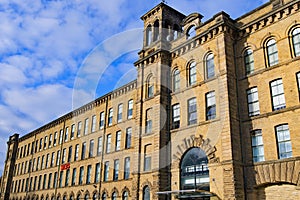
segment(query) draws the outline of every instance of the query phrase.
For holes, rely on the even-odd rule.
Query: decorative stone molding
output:
[[[217,151],[216,147],[211,146],[210,143],[210,139],[204,139],[202,135],[199,135],[199,137],[195,137],[194,135],[191,136],[183,139],[181,143],[182,144],[177,145],[177,152],[173,154],[173,163],[174,163],[179,167],[182,156],[184,155],[187,150],[193,147],[197,147],[202,149],[206,154],[210,163],[219,163],[219,157],[218,159],[215,155],[216,150]]]

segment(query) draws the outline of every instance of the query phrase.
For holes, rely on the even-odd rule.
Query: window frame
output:
[[[270,84],[270,89],[272,105],[272,109],[273,111],[280,110],[286,108],[286,103],[284,89],[283,81],[280,77],[279,79],[272,80],[269,84]],[[280,93],[277,91],[279,93],[273,94],[273,87],[276,87],[276,90],[281,90],[281,88],[277,88],[280,86],[282,87],[282,93]],[[277,101],[281,103],[275,105],[275,101]],[[280,81],[282,82],[278,84],[278,81]],[[280,99],[283,101],[283,102],[280,102]],[[274,83],[277,85],[272,85]],[[274,89],[275,91],[275,88]]]
[[[277,42],[274,38],[270,38],[266,41],[265,45],[266,53],[267,60],[266,58],[267,64],[267,66],[270,67],[277,65],[279,62],[279,55],[277,46]]]
[[[246,90],[247,98],[248,116],[251,117],[255,116],[260,115],[260,106],[259,101],[258,90],[257,86],[255,86]],[[257,91],[252,91],[255,90]],[[249,100],[251,99],[252,101]],[[254,109],[257,108],[259,109]],[[257,99],[256,97],[257,95]]]
[[[188,108],[188,125],[198,124],[197,123],[197,119],[198,117],[197,114],[198,116],[197,111],[197,101],[196,97],[195,97],[188,99],[187,103],[188,105],[187,110]],[[196,117],[191,120],[191,118],[194,113],[195,116]],[[195,106],[196,109],[192,109],[192,106]],[[196,101],[194,102],[191,101]]]
[[[293,54],[293,57],[297,57],[300,56],[300,27],[298,26],[296,27],[294,27],[291,32],[291,42]],[[297,38],[298,41],[295,42],[295,38]],[[298,31],[297,33],[293,33],[296,31]],[[297,49],[298,47],[298,51]]]
[[[179,103],[175,103],[177,104],[172,105],[172,129],[175,129],[180,128],[180,105]]]
[[[190,63],[188,65],[188,86],[191,86],[196,85],[197,81],[197,65],[196,61],[192,60],[194,61],[190,61]]]
[[[245,69],[246,75],[249,75],[253,73],[254,71],[254,54],[252,49],[251,48],[247,48],[244,52],[243,56]]]
[[[173,79],[172,77],[173,82],[173,86],[172,89],[173,87],[173,92],[176,92],[180,90],[180,71],[177,67],[173,72]]]
[[[262,131],[261,129],[259,129],[251,131],[251,142],[252,156],[252,160],[254,163],[259,162],[265,161],[264,147]],[[258,154],[255,153],[257,150]],[[254,140],[255,138],[255,142],[254,144]],[[260,152],[261,151],[263,152]],[[263,154],[260,154],[261,153]]]
[[[284,159],[293,157],[293,153],[292,146],[291,136],[289,126],[288,124],[282,124],[275,126],[276,143],[277,145],[278,159]],[[283,132],[286,131],[288,132],[288,139],[280,140],[280,138],[279,133]],[[280,144],[284,144],[284,147],[286,151],[282,152],[281,150],[282,150],[280,146],[282,145]],[[287,151],[287,146],[285,146],[289,144],[290,151]],[[286,137],[287,136],[286,132],[283,136],[284,137]],[[284,156],[281,154],[285,154]],[[279,130],[280,129],[282,130]]]
[[[211,52],[210,52],[206,54],[205,59],[205,77],[206,79],[210,79],[214,77],[215,77],[216,73],[215,72],[215,64],[214,59],[215,57],[213,53]]]
[[[205,94],[206,104],[206,120],[212,120],[216,118],[216,100],[215,91],[211,91]],[[209,103],[212,101],[212,104]]]

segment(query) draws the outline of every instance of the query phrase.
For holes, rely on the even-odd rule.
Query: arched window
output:
[[[154,30],[153,41],[157,41],[159,38],[159,20],[156,20],[154,23]]]
[[[196,32],[195,28],[197,28],[193,25],[189,27],[187,33],[187,39],[190,39],[196,36]]]
[[[152,40],[152,26],[150,25],[148,25],[146,29],[146,46],[149,46],[151,44]]]
[[[253,73],[254,69],[254,64],[253,51],[251,49],[247,49],[244,53],[244,61],[246,73],[247,75]]]
[[[177,68],[173,73],[173,90],[174,92],[179,90],[180,88],[180,72]]]
[[[209,174],[208,163],[208,159],[205,153],[202,149],[195,147],[196,148],[192,148],[186,152],[182,159],[181,164],[181,182],[180,186],[182,190],[191,189],[198,189],[205,190],[209,191]]]
[[[143,190],[143,200],[150,200],[150,190],[149,186],[145,186]]]
[[[70,197],[70,200],[74,200],[74,196],[72,194]]]
[[[89,200],[89,194],[86,194],[84,198],[84,200]]]
[[[118,193],[114,192],[113,191],[111,199],[114,200],[118,199],[117,198],[117,194]]]
[[[189,83],[190,86],[196,84],[197,79],[196,76],[196,62],[193,61],[189,66],[188,69],[188,77],[189,75],[188,79]]]
[[[78,193],[76,200],[80,200],[81,199],[81,195],[79,194]]]
[[[278,52],[276,42],[274,39],[270,39],[266,44],[267,56],[268,60],[268,64],[270,67],[275,65],[278,64]]]
[[[126,191],[124,191],[122,195],[122,200],[128,200],[128,192]]]
[[[107,195],[106,195],[105,191],[102,195],[102,200],[106,200]]]
[[[293,30],[292,33],[292,39],[294,54],[294,56],[300,56],[300,28],[297,28]]]
[[[94,193],[93,196],[93,200],[97,200],[97,193]]]
[[[206,77],[207,79],[211,78],[215,76],[215,70],[214,59],[214,55],[211,53],[209,53],[206,57],[205,63],[206,69]]]
[[[67,196],[65,194],[63,197],[63,200],[67,200]]]
[[[147,96],[148,98],[153,97],[154,93],[154,87],[153,78],[151,74],[150,76],[148,76],[146,85],[147,87]]]

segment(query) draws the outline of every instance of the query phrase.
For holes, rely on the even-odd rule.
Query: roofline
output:
[[[106,94],[101,96],[90,102],[65,114],[38,128],[30,132],[19,138],[19,141],[22,141],[32,136],[41,132],[46,129],[48,129],[49,126],[54,126],[68,119],[73,117],[78,115],[76,113],[80,114],[82,110],[88,110],[93,107],[94,107],[94,104],[99,105],[100,102],[105,101],[107,100],[105,99],[110,99],[112,98],[108,98],[116,92],[121,90],[131,85],[135,85],[136,88],[137,79],[136,79],[111,91]]]
[[[176,12],[180,14],[184,17],[186,17],[186,15],[181,12],[177,10],[162,2],[160,3],[149,11],[145,13],[145,14],[140,17],[140,18],[142,21],[144,17],[148,15],[159,7],[160,7],[164,6],[171,10]]]
[[[261,9],[270,5],[271,4],[273,3],[270,1],[268,2],[267,2],[260,6],[250,11],[235,19],[235,21],[237,21],[241,20],[241,19],[246,17],[256,12]]]

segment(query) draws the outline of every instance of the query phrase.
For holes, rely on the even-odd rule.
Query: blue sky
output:
[[[85,103],[135,78],[135,69],[132,63],[137,59],[137,53],[142,43],[142,29],[143,25],[140,16],[159,3],[159,0],[85,0],[8,0],[0,2],[0,113],[0,175],[2,174],[3,164],[6,154],[6,143],[10,134],[17,133],[23,135]],[[269,0],[168,0],[167,4],[187,15],[193,12],[198,12],[204,15],[204,20],[208,19],[218,12],[225,11],[234,19],[268,1]]]

